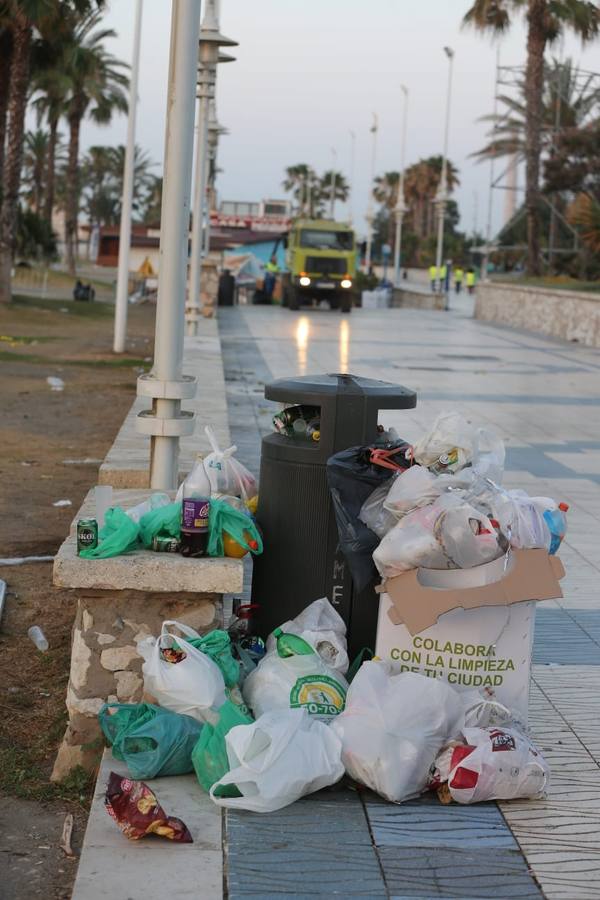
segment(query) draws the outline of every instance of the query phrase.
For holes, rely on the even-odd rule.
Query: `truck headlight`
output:
[[[352,287],[352,283],[351,279],[347,278],[345,278],[341,280],[341,287],[345,289],[351,288]]]
[[[304,287],[308,287],[310,285],[311,281],[310,277],[309,277],[305,275],[300,277],[299,281],[300,285]]]

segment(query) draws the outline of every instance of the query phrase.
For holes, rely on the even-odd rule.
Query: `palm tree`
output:
[[[10,64],[9,76],[0,87],[0,94],[6,98],[0,102],[0,110],[4,102],[7,109],[0,130],[5,132],[0,215],[0,303],[11,302],[11,266],[16,233],[18,202],[23,154],[25,117],[30,71],[30,61],[34,30],[43,35],[52,34],[56,36],[62,33],[74,16],[89,10],[92,6],[101,7],[105,0],[1,0],[0,5],[0,32],[10,32],[10,39],[3,39],[9,48]],[[2,62],[6,69],[6,59]]]
[[[474,0],[473,5],[464,18],[464,22],[478,29],[501,33],[509,28],[511,12],[524,12],[527,24],[527,56],[525,78],[526,104],[525,158],[526,166],[526,188],[525,203],[527,214],[528,255],[527,266],[528,275],[540,275],[540,224],[539,215],[540,193],[540,164],[542,144],[544,70],[544,56],[547,45],[552,43],[569,28],[581,38],[582,42],[589,41],[597,35],[600,29],[600,11],[595,3],[590,0]]]
[[[154,177],[150,170],[156,165],[149,156],[137,143],[134,148],[133,206],[133,210],[136,214],[141,211],[147,192],[153,185]],[[123,187],[124,162],[126,149],[124,145],[110,148],[110,171],[114,181],[117,195],[117,214],[120,218],[120,215]]]
[[[70,83],[66,103],[66,115],[69,126],[69,135],[67,175],[66,244],[68,270],[71,274],[75,273],[77,226],[80,191],[79,150],[81,122],[87,113],[98,124],[108,124],[115,111],[125,112],[127,108],[126,90],[129,80],[122,70],[128,66],[119,61],[106,51],[103,42],[117,34],[111,29],[97,29],[101,18],[100,13],[89,13],[76,23],[64,52],[65,71]]]
[[[317,194],[318,196],[319,181],[318,177],[314,169],[306,164],[302,163],[287,167],[285,171],[285,178],[282,184],[284,190],[292,193],[292,195],[297,202],[297,209],[300,214],[307,214],[310,216],[315,205],[318,205]]]
[[[4,164],[4,157],[8,103],[10,84],[10,75],[12,52],[12,31],[7,27],[3,27],[0,19],[0,201],[2,192],[2,175]]]
[[[151,175],[143,202],[144,208],[142,216],[144,224],[149,225],[156,225],[160,223],[161,217],[162,200],[163,178],[155,175]]]
[[[390,171],[381,176],[377,176],[374,180],[373,196],[376,200],[390,211],[394,208],[397,202],[400,178],[400,174],[396,171]]]
[[[49,133],[39,128],[35,131],[28,131],[25,136],[22,179],[26,189],[25,198],[38,217],[41,214],[44,190],[44,178],[49,141]]]
[[[318,194],[321,206],[327,203],[330,207],[332,196],[332,183],[334,186],[334,199],[344,202],[348,199],[350,188],[343,174],[338,171],[330,170],[324,172],[318,183]]]

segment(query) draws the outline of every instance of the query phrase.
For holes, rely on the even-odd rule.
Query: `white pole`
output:
[[[354,131],[350,130],[351,143],[350,166],[350,188],[348,201],[349,205],[349,221],[351,226],[353,226],[353,205],[354,189],[355,167],[355,143],[356,137]]]
[[[173,382],[181,380],[182,368],[191,178],[193,151],[194,116],[201,0],[173,0],[167,105],[166,148],[161,224],[159,279],[155,332],[155,353],[153,373],[158,381]],[[152,489],[173,489],[177,487],[178,475],[179,437],[163,434],[152,436],[150,483]],[[177,417],[180,407],[179,400],[157,398],[154,402],[154,412],[157,419],[169,420]]]
[[[484,281],[488,279],[488,271],[489,249],[491,241],[492,229],[492,219],[493,197],[494,180],[495,158],[493,151],[490,160],[490,178],[488,194],[487,220],[486,229],[486,241],[485,254],[482,261],[482,271],[481,275]],[[496,51],[496,68],[494,90],[493,115],[493,133],[494,135],[497,127],[496,117],[497,113],[499,75],[500,51],[500,46],[498,45]]]
[[[203,240],[204,201],[206,193],[208,174],[208,130],[209,108],[209,86],[201,82],[207,75],[201,73],[200,78],[198,108],[198,124],[196,144],[196,156],[190,263],[189,294],[188,303],[191,313],[187,323],[187,335],[197,335],[200,304],[200,295]]]
[[[370,130],[373,136],[372,141],[371,167],[369,187],[368,203],[366,219],[368,226],[365,267],[368,274],[371,267],[371,256],[373,229],[373,186],[375,174],[376,156],[376,144],[378,125],[378,119],[376,113],[373,113],[373,124]]]
[[[398,289],[400,285],[401,246],[403,217],[405,210],[404,187],[405,159],[407,124],[408,94],[408,88],[401,84],[401,90],[404,96],[402,128],[401,145],[401,166],[398,191],[398,196],[395,210],[396,222],[394,258],[394,284]]]
[[[447,164],[449,129],[453,65],[454,51],[448,47],[444,47],[444,51],[448,57],[449,65],[447,89],[445,123],[442,168],[437,199],[438,205],[438,228],[436,258],[436,266],[440,293],[443,289],[442,280],[440,276],[440,269],[442,264],[443,250],[443,240],[445,209],[447,197]]]
[[[127,138],[124,163],[122,203],[121,210],[118,267],[113,349],[115,353],[123,353],[125,349],[127,325],[128,305],[129,260],[130,252],[132,207],[134,183],[135,143],[136,113],[138,89],[139,67],[143,0],[136,0],[133,49],[131,70]]]
[[[335,148],[331,148],[333,159],[333,166],[331,174],[330,193],[330,219],[335,220],[335,200],[336,178],[337,153]]]

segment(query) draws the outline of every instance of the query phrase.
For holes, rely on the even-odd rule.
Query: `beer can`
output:
[[[161,552],[176,553],[180,551],[181,545],[179,540],[173,537],[157,535],[152,540],[151,549],[155,552]]]
[[[78,554],[83,550],[96,548],[98,545],[98,521],[94,518],[83,518],[78,520],[77,527],[77,550]]]

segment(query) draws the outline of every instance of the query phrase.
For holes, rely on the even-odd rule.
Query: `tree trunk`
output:
[[[80,127],[82,116],[77,108],[69,117],[69,127],[70,128],[67,170],[66,226],[66,250],[68,271],[72,275],[76,275],[76,266],[78,231],[79,187],[79,170],[78,163]]]
[[[0,303],[8,303],[12,300],[11,289],[11,274],[21,170],[23,154],[24,125],[27,96],[30,50],[32,30],[28,21],[18,10],[13,17],[13,51],[11,63],[10,84],[8,104],[8,122],[6,152],[3,174],[3,186],[2,203],[0,211]]]
[[[58,116],[52,114],[49,120],[49,133],[46,170],[46,180],[44,206],[43,216],[51,226],[52,223],[52,215],[54,204],[55,178],[55,159],[57,138],[58,120]]]
[[[10,76],[12,52],[12,36],[10,30],[6,29],[0,32],[0,201],[2,194],[2,188],[4,161],[4,153],[6,134],[6,126],[10,84]]]
[[[539,212],[540,196],[539,187],[541,143],[543,86],[544,78],[544,54],[546,43],[544,20],[546,13],[547,0],[529,0],[527,17],[528,21],[526,81],[526,132],[525,136],[526,182],[525,202],[527,218],[527,239],[528,245],[527,272],[528,276],[539,276],[541,272],[540,243],[540,216]]]

